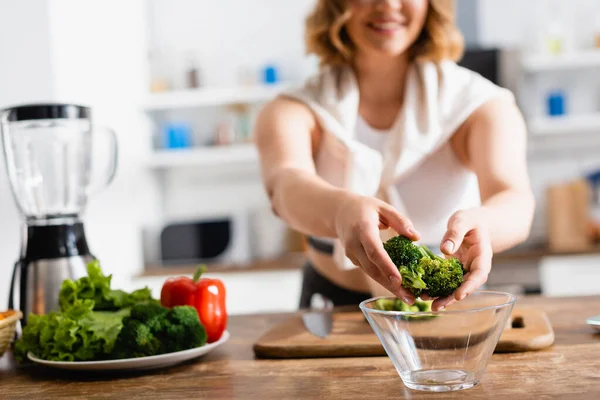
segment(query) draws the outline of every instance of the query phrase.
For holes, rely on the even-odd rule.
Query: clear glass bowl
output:
[[[479,383],[501,335],[508,321],[517,297],[509,293],[488,291],[479,291],[439,312],[416,312],[382,311],[375,308],[375,302],[379,297],[363,301],[360,307],[391,360],[404,384],[410,389],[440,392],[472,388]]]

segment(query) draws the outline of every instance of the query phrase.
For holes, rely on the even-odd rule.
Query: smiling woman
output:
[[[433,0],[428,3],[424,1],[402,1],[403,13],[391,16],[380,13],[373,15],[373,7],[363,7],[377,2],[377,0],[332,0],[318,2],[313,12],[307,19],[306,45],[309,52],[317,54],[320,58],[322,65],[347,65],[352,59],[357,46],[364,49],[371,47],[386,50],[393,55],[409,50],[411,58],[416,59],[437,61],[445,58],[456,60],[461,56],[463,49],[463,38],[454,22],[454,3],[450,0]],[[396,34],[398,40],[387,40]]]
[[[402,276],[384,249],[383,240],[398,234],[440,249],[441,253],[459,258],[467,272],[461,286],[449,296],[435,299],[432,307],[435,311],[466,297],[486,282],[493,253],[513,246],[527,239],[535,207],[527,173],[525,125],[511,92],[456,64],[463,51],[463,40],[455,24],[452,0],[319,0],[306,22],[306,46],[320,58],[321,71],[300,87],[285,92],[262,109],[254,129],[260,156],[264,183],[275,212],[295,229],[306,234],[309,242],[300,307],[307,307],[316,292],[330,298],[336,305],[355,304],[372,295],[394,294],[411,305],[416,298],[402,286]]]

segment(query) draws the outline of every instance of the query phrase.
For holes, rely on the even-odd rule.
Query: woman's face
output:
[[[397,56],[406,52],[419,36],[423,28],[428,10],[428,0],[349,0],[349,4],[352,10],[352,16],[346,24],[347,31],[359,54],[371,54],[376,53],[391,56]]]

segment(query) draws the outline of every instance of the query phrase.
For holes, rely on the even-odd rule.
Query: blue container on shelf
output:
[[[279,81],[278,72],[276,67],[272,65],[268,65],[264,68],[263,73],[263,80],[265,84],[274,84],[278,82]]]
[[[169,122],[164,125],[163,130],[163,145],[165,149],[180,149],[187,148],[191,147],[191,133],[192,133],[190,125],[186,123],[177,123]]]
[[[548,94],[547,101],[547,112],[549,116],[561,116],[566,114],[565,106],[565,96],[564,92],[560,91],[553,91]]]

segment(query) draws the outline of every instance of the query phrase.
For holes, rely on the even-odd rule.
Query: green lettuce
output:
[[[129,315],[131,309],[127,308],[117,311],[93,311],[94,301],[87,300],[77,300],[64,312],[54,312],[44,315],[30,314],[21,338],[15,342],[15,358],[20,362],[26,361],[28,351],[40,358],[53,361],[85,361],[103,359],[108,357],[123,326],[123,318]]]
[[[87,268],[88,276],[83,277],[75,281],[68,279],[63,281],[59,294],[59,301],[61,310],[65,311],[71,307],[77,300],[93,300],[95,311],[114,311],[130,307],[138,303],[158,300],[153,299],[150,289],[146,287],[134,291],[130,293],[120,290],[110,289],[112,275],[105,276],[102,272],[99,261],[95,260],[87,264]]]
[[[93,261],[87,264],[88,275],[75,281],[68,279],[63,281],[59,294],[60,311],[51,312],[45,315],[29,314],[22,336],[15,343],[15,358],[21,362],[26,361],[28,351],[40,358],[53,361],[80,361],[99,360],[109,358],[117,338],[123,326],[123,318],[129,315],[132,306],[145,303],[160,303],[152,297],[150,289],[146,287],[129,293],[122,290],[114,290],[110,288],[112,276],[103,274],[98,261]]]

